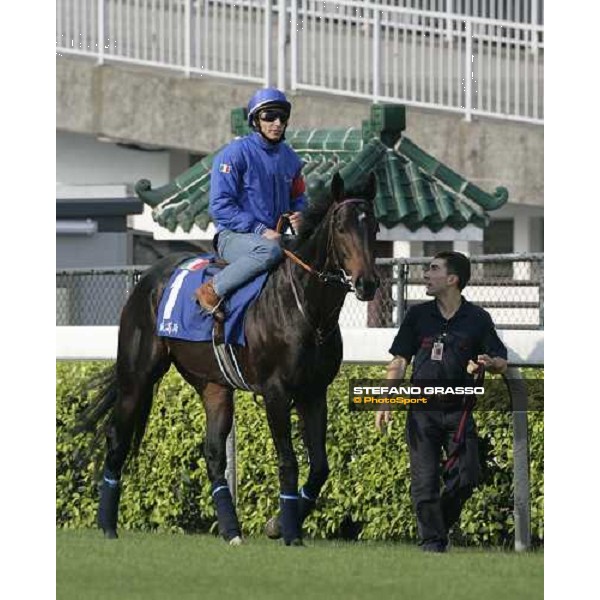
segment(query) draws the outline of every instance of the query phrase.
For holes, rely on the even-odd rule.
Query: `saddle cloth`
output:
[[[218,272],[222,268],[213,262],[217,257],[213,254],[202,254],[179,265],[172,275],[161,297],[157,318],[157,336],[200,342],[213,340],[213,317],[201,309],[196,301],[195,290]],[[224,343],[245,346],[244,319],[248,307],[259,295],[269,274],[264,273],[255,277],[224,300],[222,306],[226,316],[224,327]]]

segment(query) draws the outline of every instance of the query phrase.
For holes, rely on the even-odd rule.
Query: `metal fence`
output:
[[[304,90],[460,112],[469,120],[473,114],[536,123],[543,123],[543,3],[539,0],[374,0],[370,2],[345,0],[57,0],[57,54],[89,56],[100,62],[115,61],[170,69],[190,75],[223,77],[266,85],[276,83],[281,89]]]
[[[118,325],[121,311],[130,293],[140,276],[147,267],[133,266],[99,269],[74,269],[56,270],[56,326],[69,326],[88,325],[103,326]]]
[[[544,329],[544,284],[543,253],[476,256],[471,257],[472,271],[471,281],[464,291],[464,296],[489,311],[498,329]],[[146,267],[126,267],[88,270],[80,269],[59,270],[56,274],[56,325],[118,325],[121,310],[131,289]],[[378,259],[377,263],[382,282],[374,300],[367,303],[359,302],[352,294],[347,297],[340,319],[343,328],[384,327],[397,327],[410,306],[428,300],[423,283],[423,271],[431,258],[391,259]]]
[[[463,292],[465,297],[486,309],[491,315],[498,329],[544,329],[544,296],[543,253],[478,256],[470,256],[472,273],[470,282]],[[381,285],[374,300],[366,304],[358,301],[352,296],[348,297],[344,306],[340,321],[344,327],[398,327],[408,309],[413,305],[432,299],[426,295],[424,283],[424,270],[432,258],[377,259]]]
[[[411,105],[460,112],[469,120],[472,115],[504,117],[538,123],[542,122],[543,61],[540,56],[543,45],[543,26],[460,15],[446,12],[425,11],[352,0],[321,2],[302,0],[300,5],[293,4],[291,10],[291,88],[333,93],[379,101],[399,101]]]
[[[238,80],[265,83],[265,74],[271,71],[271,52],[270,48],[273,13],[271,0],[246,0],[242,4],[220,0],[57,0],[57,53],[95,57],[100,65],[108,60],[181,71],[188,76],[192,74],[234,78]]]

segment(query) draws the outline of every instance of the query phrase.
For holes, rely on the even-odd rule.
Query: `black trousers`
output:
[[[467,418],[464,443],[458,452],[458,458],[449,470],[442,468],[442,448],[449,457],[458,445],[452,439],[459,426],[462,413],[462,409],[454,410],[408,410],[406,432],[410,455],[411,487],[411,496],[416,513],[419,538],[422,545],[447,545],[449,529],[458,521],[464,503],[472,494],[479,481],[479,463],[476,428],[472,415]]]

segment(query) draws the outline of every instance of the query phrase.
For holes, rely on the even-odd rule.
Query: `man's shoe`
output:
[[[213,282],[214,281],[210,280],[206,282],[195,291],[197,301],[201,308],[213,316],[215,320],[222,322],[225,316],[220,306],[223,300],[223,299],[219,297],[214,289]]]

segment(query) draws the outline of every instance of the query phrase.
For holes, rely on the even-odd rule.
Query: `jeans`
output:
[[[226,296],[253,278],[275,266],[284,256],[278,240],[269,240],[255,233],[239,233],[228,230],[223,230],[219,232],[217,247],[219,255],[230,264],[217,274],[213,280],[213,287],[219,297]]]

